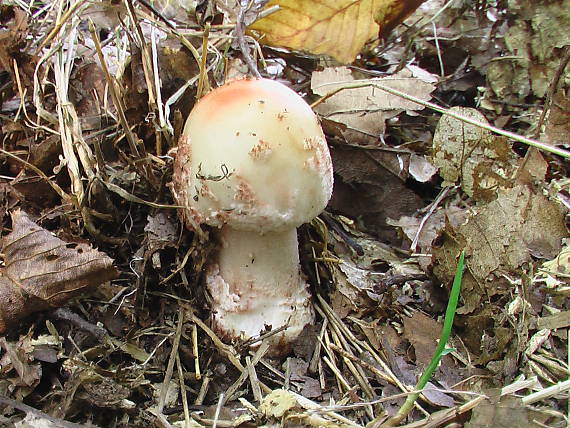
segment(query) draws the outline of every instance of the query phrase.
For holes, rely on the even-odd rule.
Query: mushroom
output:
[[[213,227],[219,241],[219,250],[206,270],[206,284],[212,299],[213,326],[227,340],[254,338],[269,329],[285,329],[270,337],[273,351],[282,352],[315,317],[309,292],[300,270],[296,228],[316,217],[326,206],[331,196],[333,183],[332,164],[326,140],[317,118],[307,103],[295,92],[282,84],[268,79],[243,79],[232,81],[217,88],[197,102],[187,120],[179,144],[174,167],[172,189],[175,200],[182,206],[181,215],[187,227],[199,233],[202,223]]]

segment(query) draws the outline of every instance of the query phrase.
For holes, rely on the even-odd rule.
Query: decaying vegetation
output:
[[[312,2],[301,14],[298,1],[272,1],[266,6],[225,1],[8,1],[0,4],[0,206],[3,266],[0,271],[0,425],[24,427],[321,426],[388,427],[435,353],[459,256],[464,251],[466,265],[452,333],[437,369],[401,426],[568,426],[570,308],[568,304],[570,261],[566,215],[570,200],[568,136],[570,132],[570,8],[564,0],[438,1],[353,1],[344,9],[335,1]],[[197,99],[225,81],[250,73],[284,82],[311,102],[325,129],[334,164],[335,186],[331,203],[321,216],[299,230],[301,263],[312,289],[318,321],[304,332],[285,359],[274,359],[267,355],[270,327],[256,341],[224,343],[210,327],[209,296],[202,285],[203,268],[217,246],[206,225],[198,234],[183,229],[169,188],[175,151],[186,117]],[[402,7],[389,15],[383,7],[395,4]],[[395,25],[418,6],[402,25]]]

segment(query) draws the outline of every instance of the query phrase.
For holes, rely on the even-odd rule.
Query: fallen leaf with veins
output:
[[[349,63],[353,61],[368,41],[378,36],[381,31],[384,35],[402,21],[425,0],[322,0],[316,1],[294,0],[269,0],[265,9],[278,5],[279,10],[251,24],[248,28],[260,34],[261,42],[268,45],[304,51],[319,55],[323,54],[331,56],[342,63]]]
[[[85,244],[64,242],[36,224],[22,210],[17,210],[12,213],[13,231],[2,239],[2,253],[4,257],[4,266],[0,272],[0,335],[16,325],[18,321],[35,312],[58,307],[70,299],[84,292],[86,288],[100,284],[116,277],[118,273],[112,264],[113,259]]]
[[[516,168],[516,158],[504,137],[493,135],[490,131],[474,125],[463,122],[448,115],[443,115],[439,122],[434,135],[432,145],[433,156],[431,160],[434,166],[438,167],[440,176],[444,179],[444,185],[452,185],[459,181],[465,193],[476,200],[489,201],[495,199],[498,188],[509,188],[512,184],[511,178]],[[486,118],[474,108],[454,107],[450,111],[488,125]]]
[[[405,69],[391,76],[383,78],[358,79],[348,67],[330,67],[320,71],[313,72],[311,79],[311,89],[316,95],[323,96],[339,91],[316,106],[315,110],[324,121],[331,121],[345,125],[349,129],[364,134],[378,137],[384,134],[386,120],[395,116],[405,110],[410,114],[417,110],[422,110],[424,107],[416,103],[388,93],[374,86],[374,83],[379,83],[404,92],[427,101],[431,98],[431,92],[435,89],[434,76],[426,72],[419,77],[413,77],[419,74],[416,70]]]

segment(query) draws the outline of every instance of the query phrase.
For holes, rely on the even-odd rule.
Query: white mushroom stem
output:
[[[280,232],[270,232],[262,235],[254,232],[237,230],[226,225],[221,231],[222,246],[219,253],[218,263],[211,266],[207,278],[207,284],[213,300],[213,311],[214,321],[219,331],[231,337],[251,338],[264,332],[266,326],[275,329],[286,325],[287,329],[277,334],[273,339],[274,344],[286,344],[299,335],[303,328],[314,320],[314,315],[307,286],[300,273],[297,234],[295,228]]]

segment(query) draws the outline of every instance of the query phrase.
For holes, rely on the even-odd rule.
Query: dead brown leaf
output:
[[[538,412],[534,411],[523,404],[520,398],[512,396],[503,396],[501,397],[493,397],[475,408],[471,418],[465,425],[466,428],[481,428],[485,427],[506,428],[510,428],[514,426],[522,428],[545,426],[537,423],[541,418],[537,418]]]
[[[177,240],[177,232],[175,224],[170,216],[163,212],[159,212],[154,215],[149,215],[147,219],[147,223],[144,229],[146,233],[146,244],[147,248],[145,257],[150,257],[154,268],[159,270],[161,267],[160,250],[169,247],[175,247]]]
[[[436,348],[438,339],[440,335],[442,326],[431,318],[423,313],[416,311],[411,317],[403,316],[404,332],[404,336],[414,347],[416,358],[416,364],[422,368],[427,366]]]
[[[552,104],[546,125],[545,132],[545,136],[551,144],[562,144],[560,143],[569,144],[568,136],[570,135],[570,96],[565,96],[563,92],[559,92],[553,96]]]
[[[7,367],[8,372],[11,368],[18,374],[18,380],[12,379],[13,386],[31,387],[37,385],[40,381],[42,372],[41,365],[37,363],[33,363],[34,358],[29,351],[24,346],[26,339],[15,344],[13,343],[9,343],[4,337],[0,338],[0,343],[6,354],[6,360],[3,365]]]
[[[438,322],[421,312],[415,311],[410,318],[406,316],[402,318],[404,327],[403,338],[407,339],[413,346],[415,354],[415,362],[418,372],[423,371],[430,362],[436,348],[442,327]],[[455,403],[449,395],[439,391],[432,383],[428,383],[423,393],[430,402],[438,406],[449,407]],[[443,365],[449,365],[449,357],[444,357],[441,363]]]
[[[570,326],[570,311],[563,311],[553,315],[542,317],[537,320],[537,329],[552,329],[565,328]]]
[[[387,93],[374,87],[374,81],[415,96],[424,100],[429,100],[431,92],[435,89],[434,82],[438,79],[426,71],[417,78],[411,69],[405,69],[391,76],[379,79],[363,79],[356,77],[348,67],[330,67],[320,71],[313,72],[311,80],[311,89],[316,95],[325,96],[335,91],[339,91],[315,107],[315,111],[325,120],[343,124],[349,129],[367,135],[378,137],[384,134],[386,120],[391,118],[405,110],[411,112],[423,109],[421,105]],[[356,83],[360,85],[371,84],[367,87],[350,87]]]
[[[559,205],[546,197],[540,192],[535,192],[523,184],[513,188],[499,191],[497,199],[483,207],[462,226],[455,228],[448,225],[445,233],[447,237],[442,247],[434,249],[436,275],[446,283],[454,276],[456,262],[455,257],[464,248],[469,258],[462,293],[464,305],[458,312],[468,313],[479,307],[482,300],[486,297],[506,292],[501,284],[505,284],[503,274],[519,277],[521,264],[531,261],[531,256],[542,258],[552,258],[560,252],[562,238],[568,236],[562,211]]]
[[[17,210],[12,213],[13,231],[2,239],[2,252],[4,256],[4,267],[0,273],[0,332],[4,333],[21,319],[35,312],[60,306],[69,299],[82,293],[87,288],[112,279],[118,274],[109,257],[85,244],[66,243],[36,224],[21,210]]]
[[[396,162],[403,159],[404,163],[406,156],[400,157],[401,153],[389,152],[338,146],[331,150],[335,172],[335,191],[329,206],[335,210],[351,218],[359,219],[365,230],[369,231],[380,237],[382,241],[398,242],[399,239],[393,228],[387,225],[387,218],[399,218],[404,215],[411,215],[418,209],[424,205],[422,199],[406,186],[403,180],[406,174],[405,167],[398,170]]]
[[[422,253],[429,253],[434,242],[448,223],[456,227],[464,223],[468,215],[466,210],[452,204],[451,206],[437,210],[432,214],[423,223],[423,217],[419,216],[403,216],[396,220],[388,220],[388,224],[401,228],[402,231],[411,242],[416,241],[416,246]]]
[[[544,282],[548,288],[553,289],[566,286],[568,283],[568,277],[570,273],[570,246],[567,242],[564,247],[554,259],[544,262],[533,279],[533,282]]]
[[[324,0],[307,2],[302,0],[272,0],[267,3],[266,8],[278,5],[280,10],[253,23],[248,29],[261,34],[262,43],[274,46],[286,47],[297,50],[307,51],[313,54],[321,54],[330,55],[342,63],[350,63],[355,59],[367,41],[377,36],[380,31],[386,33],[417,8],[425,0]]]
[[[517,170],[515,179],[517,183],[531,186],[544,181],[548,168],[548,164],[538,149],[531,147],[528,150],[523,160],[520,164]]]
[[[110,378],[98,378],[92,374],[91,376],[81,375],[83,381],[81,385],[82,389],[78,393],[78,397],[91,405],[97,406],[99,408],[103,408],[114,409],[122,406],[127,397],[132,393],[131,389],[124,385],[119,384]]]
[[[566,30],[570,25],[570,10],[567,6],[566,0],[557,0],[546,2],[536,2],[532,0],[521,0],[508,9],[511,16],[508,27],[504,35],[507,53],[497,57],[487,65],[487,82],[502,103],[495,103],[491,100],[485,100],[484,105],[488,103],[495,109],[499,111],[506,105],[520,102],[530,95],[541,98],[545,96],[552,80],[560,65],[561,48],[570,45],[570,34]],[[568,88],[568,81],[563,79],[563,85]]]
[[[76,111],[81,123],[82,131],[99,129],[103,126],[102,117],[106,112],[101,108],[101,104],[112,106],[108,92],[107,83],[102,68],[96,63],[89,62],[80,65],[75,71],[70,82],[70,99],[74,104]]]
[[[26,88],[33,85],[33,76],[37,58],[30,55],[24,49],[27,43],[28,18],[24,11],[17,7],[8,5],[0,5],[0,70],[3,69],[9,72],[14,86],[20,79]],[[19,75],[16,76],[15,65],[18,69]]]
[[[322,391],[318,380],[308,376],[308,371],[309,363],[305,360],[297,358],[290,358],[289,361],[290,378],[291,382],[299,385],[301,393],[304,397],[311,398],[316,398],[322,396]]]
[[[461,328],[462,340],[471,352],[478,356],[472,360],[480,364],[486,364],[489,370],[510,378],[515,374],[520,353],[525,351],[529,320],[535,314],[529,305],[526,310],[526,320],[518,320],[515,309],[505,308],[518,288],[516,284],[521,283],[528,279],[525,275],[525,267],[536,258],[551,258],[558,254],[563,238],[568,236],[564,220],[565,216],[560,205],[544,196],[540,189],[521,184],[509,189],[503,189],[498,192],[497,199],[476,210],[465,224],[457,227],[447,224],[441,247],[434,247],[434,273],[444,284],[449,284],[455,272],[457,255],[464,249],[467,256],[461,291],[462,306],[458,308],[457,326]],[[517,336],[507,320],[517,323]]]
[[[489,201],[494,199],[498,188],[511,186],[510,178],[515,168],[515,158],[506,140],[502,137],[495,136],[491,132],[474,125],[468,124],[444,114],[440,120],[433,138],[433,150],[432,161],[434,165],[440,169],[439,173],[445,181],[443,185],[450,185],[460,181],[462,189],[470,196],[477,200]],[[483,123],[488,123],[485,117],[473,108],[453,107],[452,111]]]

